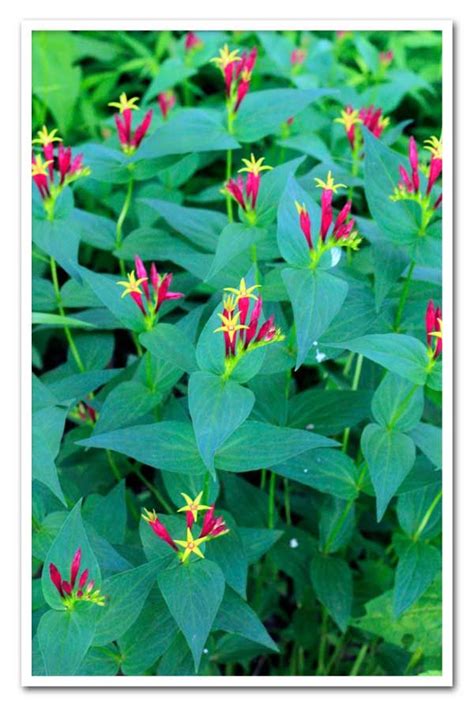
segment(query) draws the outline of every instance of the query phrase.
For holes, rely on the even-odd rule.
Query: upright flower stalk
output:
[[[335,183],[330,170],[325,181],[315,178],[316,186],[322,189],[321,202],[321,218],[318,232],[313,230],[310,215],[305,205],[295,201],[295,207],[299,216],[299,226],[308,246],[311,265],[315,268],[323,253],[335,247],[342,247],[352,250],[358,250],[361,240],[355,227],[355,220],[351,216],[350,212],[352,204],[350,200],[346,202],[334,221],[333,197],[339,189],[347,186]]]
[[[232,198],[243,210],[246,220],[251,224],[255,224],[256,218],[256,214],[255,210],[260,187],[261,179],[260,174],[265,171],[272,170],[272,166],[262,165],[265,159],[263,156],[257,160],[252,152],[250,160],[243,157],[244,167],[239,170],[237,179],[231,178],[225,183],[224,192]],[[247,174],[245,182],[241,174],[243,173]]]
[[[57,135],[57,129],[49,130],[44,126],[37,133],[37,137],[32,141],[32,145],[41,145],[43,154],[32,154],[32,178],[41,196],[46,214],[49,220],[54,219],[54,210],[56,201],[64,188],[81,178],[90,175],[90,168],[83,166],[83,154],[72,155],[72,149],[64,146],[61,138]]]
[[[194,499],[185,493],[181,493],[187,504],[178,509],[178,513],[182,512],[186,513],[186,520],[185,539],[173,539],[167,528],[159,519],[155,511],[146,510],[142,517],[158,537],[162,540],[176,553],[182,564],[188,564],[192,555],[201,558],[206,557],[200,547],[208,542],[230,532],[222,516],[215,517],[215,506],[200,504],[204,493],[201,491]],[[195,538],[192,528],[198,524],[199,517],[202,511],[206,511],[201,526],[199,535]]]
[[[169,90],[164,92],[159,93],[157,99],[158,106],[164,120],[167,120],[169,113],[176,103],[176,97],[173,91]]]
[[[221,324],[215,329],[213,333],[222,333],[224,338],[226,364],[224,378],[228,377],[242,357],[247,353],[266,345],[284,340],[281,330],[275,326],[275,320],[273,315],[262,322],[262,315],[263,305],[261,297],[254,293],[258,285],[247,287],[245,279],[241,279],[239,288],[228,287],[223,290],[232,294],[224,296],[222,313],[217,314]],[[251,301],[255,303],[250,311],[250,305]]]
[[[145,137],[150,126],[153,114],[153,110],[149,110],[134,131],[132,125],[132,112],[140,109],[137,103],[140,97],[133,97],[129,99],[124,91],[119,97],[119,101],[109,102],[108,106],[115,108],[119,110],[114,116],[116,125],[118,138],[123,152],[127,155],[132,155],[139,147]]]
[[[252,48],[249,52],[243,52],[240,57],[238,49],[230,50],[226,43],[219,51],[219,55],[210,60],[221,72],[224,80],[226,99],[227,127],[230,134],[234,131],[233,126],[238,111],[250,88],[252,73],[257,57],[257,47]],[[232,173],[232,150],[228,149],[226,155],[226,182],[230,180]],[[226,196],[227,210],[229,222],[233,222],[233,214],[231,197],[228,193]]]
[[[350,146],[352,158],[352,176],[356,177],[358,174],[363,142],[361,127],[365,126],[375,137],[379,138],[390,122],[389,117],[383,116],[381,107],[376,109],[373,105],[356,109],[349,104],[341,112],[340,116],[335,119],[335,123],[341,124],[344,128],[346,132],[346,136]],[[349,194],[352,195],[352,187]]]
[[[160,275],[157,270],[155,263],[152,263],[149,274],[141,258],[137,255],[135,258],[135,269],[128,273],[126,281],[119,281],[116,283],[124,288],[121,298],[124,298],[129,295],[133,300],[143,315],[146,329],[148,330],[152,328],[158,320],[159,310],[162,304],[166,301],[179,299],[184,297],[183,293],[170,291],[173,275],[172,273],[167,273]]]
[[[426,150],[430,152],[431,156],[429,166],[425,167],[420,164],[417,143],[412,135],[409,140],[408,156],[410,167],[410,174],[403,165],[399,165],[400,181],[389,199],[395,202],[406,200],[417,202],[421,209],[421,222],[419,232],[420,237],[424,235],[429,224],[442,202],[442,192],[436,199],[432,199],[432,191],[442,171],[442,141],[434,136],[425,141]],[[422,190],[420,179],[420,172],[427,174],[426,190]]]
[[[69,574],[69,580],[63,578],[58,568],[54,563],[50,563],[49,568],[49,573],[50,579],[60,596],[65,608],[72,609],[78,601],[87,602],[100,606],[104,606],[106,598],[100,594],[100,590],[94,590],[94,580],[88,580],[89,574],[88,568],[80,572],[82,553],[80,546],[75,552],[71,562]]]

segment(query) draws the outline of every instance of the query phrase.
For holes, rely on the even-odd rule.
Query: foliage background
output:
[[[166,157],[143,159],[143,179],[137,184],[120,251],[115,250],[116,221],[124,201],[124,179],[94,151],[93,144],[113,142],[113,121],[106,107],[123,90],[152,102],[158,91],[175,88],[180,104],[222,111],[224,93],[218,72],[204,61],[190,71],[180,59],[180,37],[171,33],[45,33],[35,34],[33,118],[35,132],[44,123],[57,126],[69,145],[81,146],[93,174],[76,186],[74,223],[67,213],[62,245],[79,247],[78,258],[54,254],[61,265],[61,300],[68,313],[96,327],[73,334],[88,372],[78,373],[61,330],[43,322],[34,331],[36,421],[34,504],[34,556],[35,628],[47,610],[40,581],[42,566],[61,533],[67,514],[82,497],[86,533],[104,579],[146,565],[137,528],[139,507],[177,507],[181,487],[216,498],[218,487],[204,475],[149,466],[147,442],[137,437],[132,451],[109,457],[123,434],[108,440],[107,449],[84,449],[74,444],[91,436],[90,427],[71,421],[72,408],[94,391],[99,410],[110,396],[118,419],[109,426],[112,433],[122,426],[185,419],[186,376],[160,372],[152,408],[149,392],[131,421],[129,392],[121,399],[124,383],[141,383],[133,342],[114,311],[89,284],[79,284],[76,262],[97,273],[119,273],[114,255],[130,261],[136,251],[173,269],[179,288],[187,294],[188,336],[195,341],[226,285],[248,270],[250,264],[227,265],[221,278],[203,285],[212,260],[209,215],[160,209],[158,215],[148,213],[139,197],[224,213],[221,188],[226,156],[218,143],[202,148],[202,127],[181,129],[191,143],[178,159],[173,152],[180,128],[169,131]],[[393,591],[402,555],[439,491],[440,401],[436,390],[425,386],[423,415],[416,441],[417,459],[381,522],[376,522],[374,492],[368,479],[356,487],[363,461],[361,433],[373,417],[372,397],[384,374],[381,365],[364,358],[356,395],[351,392],[356,361],[340,346],[320,365],[311,360],[294,372],[287,391],[280,372],[262,372],[250,385],[258,399],[251,420],[298,429],[314,424],[314,432],[341,440],[347,426],[352,431],[340,483],[333,457],[325,472],[313,455],[288,456],[280,467],[265,466],[268,475],[220,473],[218,506],[231,515],[238,539],[226,565],[228,586],[242,593],[279,646],[279,654],[261,646],[256,626],[246,640],[235,630],[213,632],[198,671],[202,674],[391,674],[438,673],[441,667],[438,557],[421,584],[412,577],[399,588],[411,601],[403,615],[394,616]],[[440,34],[412,33],[359,33],[340,41],[331,33],[283,33],[279,39],[267,33],[238,33],[204,38],[211,57],[226,39],[232,46],[259,46],[260,52],[250,94],[273,87],[336,88],[339,93],[322,98],[297,113],[290,137],[281,134],[281,122],[262,135],[237,136],[244,145],[234,151],[234,167],[253,150],[275,167],[306,155],[297,171],[298,183],[311,194],[313,176],[324,177],[329,167],[352,190],[364,246],[352,260],[336,268],[351,285],[347,307],[326,343],[342,343],[369,333],[389,333],[403,287],[406,250],[374,222],[367,205],[363,175],[352,176],[343,130],[332,122],[342,106],[352,102],[381,105],[392,122],[382,141],[404,156],[409,132],[419,140],[440,132]],[[157,588],[145,585],[138,616],[120,638],[97,635],[72,674],[195,673],[189,649],[163,604]],[[419,255],[400,330],[424,341],[423,314],[429,297],[440,302],[440,252],[431,245]],[[262,261],[264,299],[273,304],[286,333],[291,333],[292,313],[279,276],[278,258],[272,253]],[[44,241],[34,240],[34,311],[54,314],[58,307],[49,274]],[[288,47],[308,43],[310,59],[303,72],[294,75],[284,61]],[[440,511],[436,506],[423,533],[424,549],[440,550]],[[322,591],[307,570],[328,561],[335,565],[321,576],[329,589]],[[393,49],[395,61],[385,76],[378,75],[378,52]],[[35,637],[36,673],[45,673],[45,654]],[[353,583],[353,596],[342,583],[348,571]],[[182,309],[166,318],[175,323],[184,316]],[[312,474],[301,484],[301,466]],[[329,544],[324,559],[316,552]],[[157,505],[156,491],[165,501]]]

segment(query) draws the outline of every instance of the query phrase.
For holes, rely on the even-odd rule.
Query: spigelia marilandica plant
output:
[[[250,159],[243,158],[244,167],[238,170],[238,177],[235,179],[231,178],[226,182],[224,190],[236,201],[243,211],[245,219],[250,224],[255,224],[256,218],[256,214],[255,210],[261,182],[261,172],[272,170],[272,166],[267,165],[263,165],[265,158],[261,157],[257,160],[252,152]],[[242,173],[246,173],[246,180],[240,175]]]
[[[432,191],[442,171],[442,141],[434,136],[425,141],[426,150],[431,154],[429,166],[420,165],[417,143],[412,135],[409,140],[409,151],[408,156],[411,171],[410,175],[403,165],[399,166],[401,180],[389,198],[393,201],[412,201],[418,204],[421,210],[421,223],[419,232],[420,236],[424,235],[442,201],[442,193],[433,199]],[[420,174],[427,174],[426,186],[423,190],[420,179]]]
[[[128,98],[124,91],[120,96],[118,101],[109,102],[108,106],[118,109],[118,113],[114,114],[114,119],[116,124],[117,134],[122,151],[127,155],[132,155],[139,147],[146,135],[151,123],[153,115],[153,109],[148,110],[140,123],[133,130],[133,119],[132,112],[140,110],[137,104],[139,97]]]
[[[88,602],[103,607],[106,603],[106,597],[100,594],[100,590],[94,590],[94,580],[88,580],[89,576],[89,572],[87,568],[80,573],[82,552],[80,546],[76,551],[71,562],[69,580],[63,578],[59,570],[54,563],[50,563],[49,568],[49,574],[51,581],[60,595],[62,604],[68,609],[73,609],[78,602]]]
[[[191,555],[202,559],[206,557],[201,547],[212,540],[230,532],[222,516],[214,516],[215,506],[200,504],[204,493],[202,490],[194,499],[185,493],[181,494],[186,501],[186,505],[178,509],[178,513],[185,512],[186,516],[185,539],[173,539],[165,525],[160,521],[155,511],[146,511],[142,516],[143,520],[148,523],[150,527],[156,535],[175,551],[181,563],[188,563]],[[195,537],[192,530],[198,522],[199,516],[204,510],[205,512],[200,529],[199,535]]]
[[[141,258],[137,255],[135,258],[135,269],[127,274],[127,280],[121,280],[116,283],[124,288],[121,298],[124,298],[129,295],[133,300],[140,310],[144,317],[144,321],[146,329],[151,329],[158,319],[160,308],[164,302],[183,298],[184,294],[180,292],[171,292],[170,289],[173,277],[172,273],[159,274],[154,261],[151,265],[149,274]]]
[[[49,219],[53,219],[56,201],[63,189],[81,178],[90,175],[90,168],[83,166],[83,154],[72,155],[72,148],[63,146],[63,139],[57,136],[58,128],[51,131],[44,125],[37,133],[37,137],[32,141],[33,145],[38,145],[42,147],[43,155],[33,152],[32,159],[32,178],[42,199],[45,211]]]

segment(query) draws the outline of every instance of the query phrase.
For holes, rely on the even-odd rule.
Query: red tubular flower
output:
[[[144,264],[141,258],[137,254],[135,257],[135,266],[138,279],[143,279],[142,286],[145,296],[148,302],[150,300],[150,296],[148,282],[148,274]]]
[[[387,50],[389,51],[384,51],[379,53],[379,58],[380,62],[383,66],[387,67],[392,63],[394,56],[394,54],[392,50]]]
[[[333,230],[332,235],[336,240],[348,238],[352,234],[355,223],[355,219],[350,219],[346,224],[346,220],[350,217],[351,201],[348,201],[339,213],[336,219]]]
[[[219,55],[210,60],[221,70],[224,79],[226,96],[228,99],[228,110],[235,114],[248,91],[250,83],[252,70],[254,68],[257,56],[257,50],[255,47],[247,54],[245,51],[239,58],[239,50],[232,50],[231,52],[226,44],[219,51]]]
[[[237,112],[240,105],[243,100],[248,92],[250,85],[250,72],[243,72],[242,79],[239,83],[237,89],[237,96],[236,101],[234,105],[234,112]]]
[[[225,188],[234,198],[242,208],[245,212],[246,208],[243,192],[244,186],[242,177],[238,175],[237,179],[229,179],[225,186]]]
[[[50,196],[48,176],[48,169],[53,161],[47,161],[43,162],[41,156],[32,154],[32,177],[34,182],[37,187],[42,198],[44,199]]]
[[[191,31],[186,34],[185,41],[185,51],[188,52],[196,48],[203,46],[203,42],[198,36],[197,34]]]
[[[325,241],[330,225],[331,225],[333,213],[332,208],[332,201],[333,191],[329,189],[323,189],[321,199],[321,213],[320,236],[323,242]]]
[[[109,106],[114,107],[119,109],[119,113],[114,116],[117,128],[118,137],[124,152],[128,154],[132,153],[138,148],[146,134],[151,122],[153,112],[149,109],[142,121],[137,127],[132,137],[132,111],[139,108],[136,104],[138,97],[133,97],[128,99],[126,94],[122,92],[118,102],[109,102]]]
[[[168,291],[169,287],[171,284],[173,277],[173,273],[167,273],[162,276],[157,290],[157,300],[155,310],[157,313],[162,303],[168,300],[176,300],[184,297],[184,294],[180,292],[172,292]]]
[[[365,126],[375,137],[379,138],[389,123],[389,119],[387,117],[383,117],[381,108],[376,109],[373,105],[360,109],[359,116]]]
[[[205,515],[203,521],[203,525],[198,538],[212,537],[214,538],[225,534],[229,531],[222,516],[216,517],[214,516],[215,506],[212,505]]]
[[[259,296],[253,307],[250,319],[249,326],[245,333],[245,348],[249,348],[248,347],[254,338],[256,334],[259,320],[262,312],[262,300]]]
[[[81,548],[79,547],[76,551],[73,557],[71,565],[70,574],[70,583],[73,588],[80,568],[81,560]]]
[[[261,327],[256,337],[256,342],[265,341],[272,341],[275,337],[277,330],[274,324],[274,317],[273,315],[268,318]]]
[[[415,139],[412,135],[409,140],[409,160],[412,171],[412,181],[414,190],[417,194],[420,186],[418,169],[419,165],[418,153]]]
[[[434,208],[435,210],[441,205],[442,201],[442,192],[437,199],[434,204]]]
[[[137,150],[146,135],[152,119],[153,111],[150,109],[145,115],[142,121],[138,126],[135,131],[132,141],[132,146]]]
[[[442,165],[441,148],[439,148],[439,153],[433,153],[431,158],[430,165],[426,194],[429,195],[432,189],[434,184],[440,175],[442,171]]]
[[[428,303],[425,315],[425,322],[426,338],[428,346],[431,346],[432,338],[432,333],[435,329],[436,325],[436,311],[433,300],[430,300]]]
[[[302,65],[306,59],[307,53],[305,49],[299,48],[295,48],[291,53],[290,57],[290,61],[293,66]]]
[[[295,201],[296,208],[299,215],[300,227],[310,249],[313,249],[313,244],[311,234],[311,221],[310,216],[304,204],[300,204],[298,201]]]
[[[52,582],[58,591],[62,598],[64,596],[62,585],[62,580],[61,575],[57,567],[52,563],[50,563],[49,568],[50,578]]]
[[[399,170],[402,181],[399,185],[400,190],[406,189],[406,191],[410,193],[414,191],[414,186],[405,168],[400,164]]]
[[[430,354],[432,358],[436,359],[442,353],[442,313],[440,307],[435,307],[433,300],[429,300],[425,314],[425,323],[426,339],[428,347],[431,349]],[[436,338],[436,344],[433,351],[433,338]]]
[[[140,257],[136,254],[135,263],[137,278],[134,270],[128,274],[128,281],[120,281],[116,283],[124,288],[122,299],[129,294],[145,316],[152,317],[157,313],[162,303],[168,300],[175,300],[184,297],[184,293],[168,291],[174,276],[170,273],[165,274],[161,277],[157,272],[156,265],[152,263],[150,271],[150,279],[154,294],[152,294],[148,284],[148,273],[144,264]],[[142,295],[142,287],[146,302],[146,309],[143,302]]]
[[[176,97],[172,91],[168,91],[159,93],[157,99],[160,110],[164,119],[166,120],[169,112],[174,106],[176,102]]]
[[[170,535],[165,525],[159,521],[158,517],[155,511],[150,512],[145,509],[146,514],[142,514],[142,518],[148,523],[154,532],[159,538],[167,543],[172,548],[177,551],[178,549]]]
[[[84,585],[86,584],[88,576],[88,569],[85,569],[81,575],[79,579],[78,588],[78,596],[82,598]]]
[[[442,350],[442,313],[440,308],[438,307],[435,313],[435,320],[437,325],[438,331],[436,346],[434,356],[436,358],[441,354]]]

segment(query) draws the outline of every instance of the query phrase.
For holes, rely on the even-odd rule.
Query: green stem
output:
[[[266,469],[262,469],[261,472],[261,476],[260,487],[263,491],[265,489],[266,483]]]
[[[133,178],[130,178],[128,184],[124,202],[116,224],[116,232],[115,249],[119,249],[121,247],[123,235],[123,225],[131,205],[132,196],[134,183]],[[125,274],[125,267],[123,259],[119,259],[120,270],[123,276]]]
[[[146,478],[138,468],[133,470],[136,475],[149,490],[156,498],[166,511],[170,514],[174,513],[172,508],[163,497],[157,488],[152,484]]]
[[[270,474],[269,490],[268,513],[268,526],[271,530],[274,528],[275,518],[275,501],[276,479],[276,474],[272,471]]]
[[[359,673],[362,664],[369,648],[369,644],[364,644],[359,651],[357,656],[351,669],[348,676],[357,676]]]
[[[333,668],[338,662],[344,648],[344,644],[345,636],[341,635],[338,639],[333,652],[326,666],[326,675],[330,675]]]
[[[54,291],[55,294],[59,312],[62,317],[67,317],[61,301],[61,296],[57,272],[57,267],[54,259],[51,255],[50,260],[50,266]],[[85,368],[76,345],[70,329],[68,326],[64,326],[64,332],[70,349],[79,371],[84,372]]]
[[[417,542],[427,525],[434,511],[442,496],[442,491],[440,490],[433,500],[426,512],[418,528],[413,537],[413,541]]]
[[[354,503],[353,499],[349,499],[346,504],[345,508],[341,513],[334,526],[324,546],[323,550],[323,554],[326,555],[330,552],[331,547],[334,541],[341,529]]]
[[[404,284],[402,292],[396,313],[393,326],[393,330],[396,332],[398,331],[402,319],[403,311],[405,306],[409,291],[412,276],[415,266],[415,261],[412,261],[409,268]]]
[[[284,478],[284,500],[285,518],[287,525],[292,526],[291,513],[290,487],[290,486],[287,478]]]
[[[363,355],[359,354],[357,358],[351,389],[352,391],[356,391],[358,388],[360,380],[363,362]],[[350,427],[347,427],[344,431],[342,447],[342,451],[346,453],[349,441],[350,431]]]
[[[108,462],[113,473],[117,481],[121,481],[122,477],[122,475],[116,463],[112,453],[110,449],[106,449],[106,454]]]
[[[227,148],[226,157],[226,184],[230,179],[232,175],[232,150]],[[228,191],[226,191],[226,202],[227,214],[229,222],[232,223],[233,221],[233,210],[232,197]]]
[[[327,642],[327,636],[328,614],[326,608],[322,606],[322,615],[320,631],[320,641],[318,653],[318,657],[316,675],[325,675],[325,661]]]

